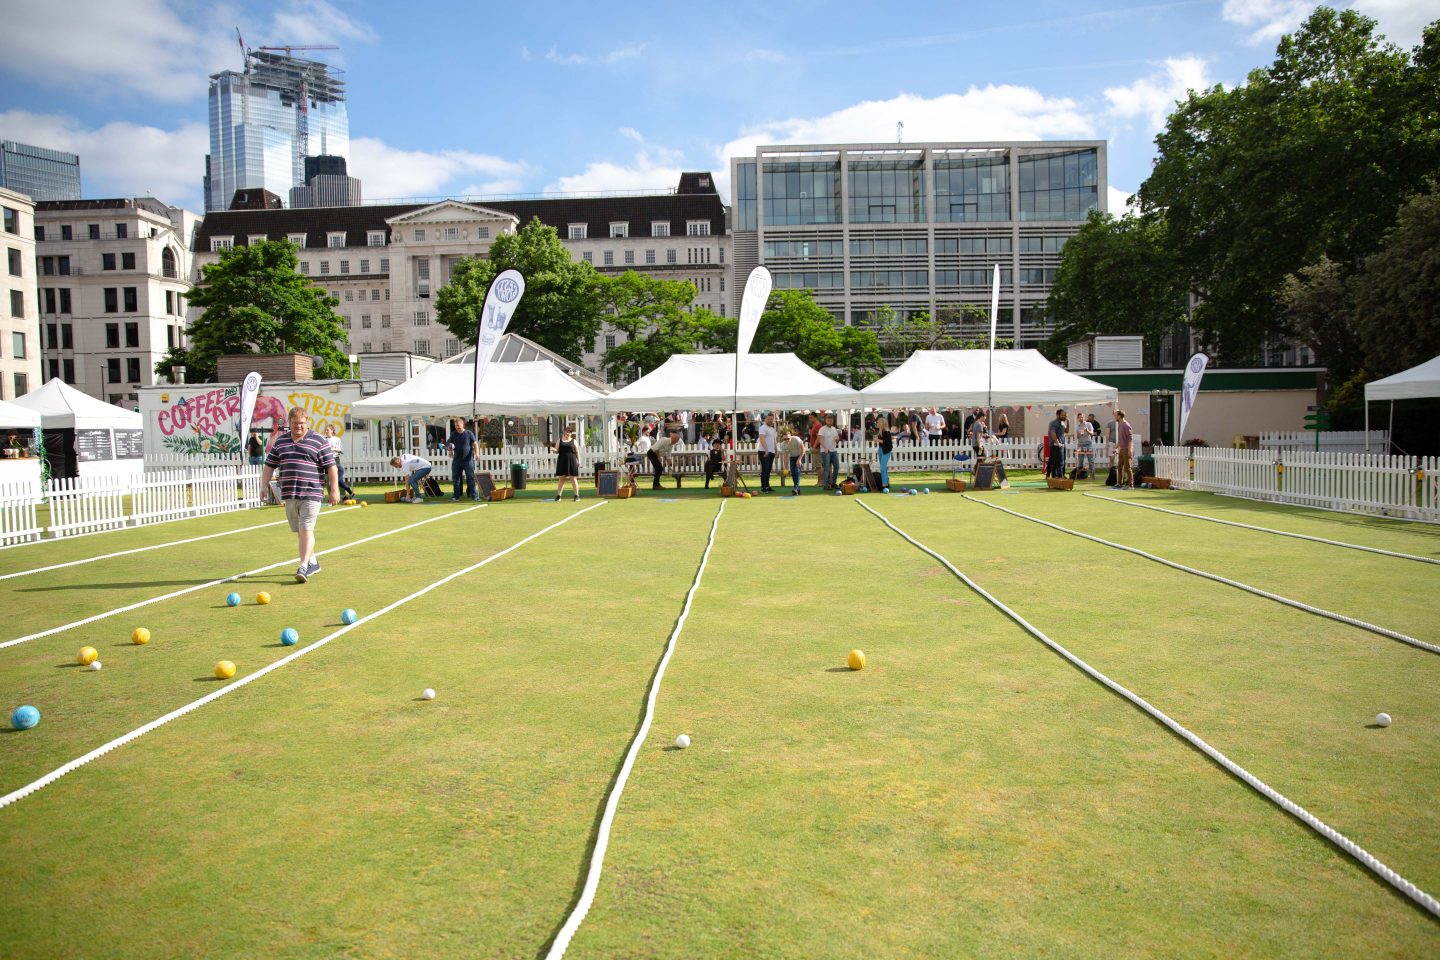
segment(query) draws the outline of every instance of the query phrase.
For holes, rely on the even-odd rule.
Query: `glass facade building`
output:
[[[80,161],[76,154],[5,140],[0,142],[0,186],[27,195],[37,202],[56,200],[80,200],[81,194]]]
[[[210,149],[205,180],[206,212],[227,209],[236,190],[263,188],[281,197],[288,197],[292,188],[305,186],[305,158],[321,154],[349,158],[349,128],[343,81],[326,64],[252,51],[247,72],[225,71],[210,77],[209,98]]]
[[[1000,335],[1028,347],[1047,339],[1053,329],[1043,311],[1064,244],[1091,212],[1105,210],[1106,144],[1102,141],[1046,142],[771,146],[732,160],[734,308],[738,310],[744,276],[759,263],[771,269],[776,289],[809,289],[840,323],[870,325],[886,307],[902,314],[960,315],[964,335],[987,335],[993,269],[999,269],[1001,285]]]

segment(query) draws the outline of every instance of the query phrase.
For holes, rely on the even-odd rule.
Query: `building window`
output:
[[[247,244],[250,246],[256,246],[267,241],[267,235],[263,234],[259,234],[257,235],[249,235],[247,239]]]
[[[17,210],[7,207],[3,207],[3,228],[6,233],[15,234],[19,234],[18,221],[19,216]]]
[[[632,266],[635,262],[635,250],[624,250],[624,263]]]
[[[26,359],[26,337],[24,332],[12,332],[12,346],[14,359]]]
[[[327,246],[330,248],[342,248],[346,246],[346,234],[342,231],[337,232],[327,232]]]
[[[607,351],[615,348],[616,344],[616,334],[606,334],[604,338],[604,344]]]
[[[413,341],[413,351],[415,354],[428,356],[430,353],[430,341],[427,339],[418,339]]]
[[[349,274],[350,261],[346,260],[341,260],[339,263],[340,270],[338,271],[342,274]]]
[[[69,241],[73,240],[73,226],[69,224],[65,224],[61,226],[61,239],[64,241]]]
[[[298,261],[299,274],[308,275],[310,271],[310,265],[308,261]]]
[[[90,224],[87,226],[88,234],[88,238],[92,240],[96,240],[100,239],[100,224]]]
[[[104,312],[109,313],[115,313],[119,312],[119,292],[118,288],[104,288],[103,292],[104,302]]]
[[[74,346],[73,335],[73,329],[71,324],[61,324],[61,348],[64,350],[73,350]]]
[[[667,255],[666,262],[669,264],[677,264],[677,250],[672,248],[666,251]]]
[[[45,226],[36,224],[34,228],[34,237],[36,241],[45,241]]]
[[[140,359],[133,357],[126,360],[127,374],[127,382],[132,383],[139,383],[141,379]]]
[[[416,229],[413,234],[415,242],[424,242],[426,238],[425,229]]]
[[[346,290],[344,298],[346,302],[353,302],[353,290]]]
[[[120,346],[120,327],[118,323],[108,323],[105,325],[106,333],[106,347],[112,349],[118,349]]]
[[[66,383],[74,385],[75,380],[74,359],[64,359],[62,362],[63,378]]]
[[[359,272],[362,274],[369,274],[370,262],[368,259],[361,259],[359,262]]]
[[[68,314],[72,313],[71,298],[71,292],[69,288],[60,288],[59,293],[60,300],[59,305],[59,312],[63,314]]]
[[[13,377],[14,391],[14,396],[19,397],[28,393],[28,376],[23,373],[15,373]]]
[[[307,233],[293,233],[287,235],[287,240],[299,249],[305,249],[307,245]]]
[[[121,268],[125,270],[136,270],[136,256],[134,252],[122,252],[121,257]]]
[[[125,346],[128,348],[139,348],[139,324],[135,322],[128,322],[124,324],[125,330]]]
[[[414,311],[414,324],[418,326],[425,326],[429,324],[429,315],[428,311]]]
[[[390,315],[381,315],[381,328],[389,328],[391,325],[391,319]]]
[[[582,260],[587,263],[593,263],[593,253],[590,251],[584,251],[582,254]]]
[[[49,323],[46,327],[46,337],[45,344],[48,349],[53,350],[58,349],[58,325]]]
[[[128,225],[124,223],[117,223],[115,226],[115,235],[117,239],[124,239],[128,238]]]
[[[582,223],[572,223],[568,225],[568,238],[571,240],[582,240],[587,239],[587,234],[588,224]]]
[[[651,237],[669,237],[671,234],[671,225],[669,221],[652,221],[651,228]]]
[[[162,275],[167,278],[178,278],[176,259],[174,252],[167,246],[161,253]]]
[[[330,272],[330,263],[327,261],[321,261],[319,265],[320,269],[319,271],[321,275],[328,275]]]
[[[385,246],[386,236],[385,231],[369,231],[367,234],[367,246]]]
[[[360,317],[362,329],[370,329],[372,326],[372,315],[364,314]]]
[[[50,379],[57,379],[60,375],[60,364],[58,359],[51,358],[47,362]]]
[[[138,288],[134,287],[123,288],[124,294],[124,312],[138,312]]]
[[[380,263],[379,272],[383,274],[388,274],[390,267],[390,262],[388,258],[381,258]]]
[[[7,252],[8,265],[9,275],[17,277],[22,276],[22,258],[19,249],[9,248]]]
[[[475,238],[478,240],[489,239],[490,235],[490,228],[487,226],[481,226],[476,228],[475,233]]]
[[[60,256],[56,258],[56,272],[60,275],[67,276],[71,274],[71,258],[68,256]]]
[[[613,265],[614,261],[614,252],[608,250],[603,253],[603,264],[607,266]]]
[[[373,352],[373,342],[363,342],[361,348],[361,353],[368,353]]]
[[[233,242],[233,237],[212,237],[211,242],[211,252],[218,252],[227,251],[232,248]]]
[[[441,239],[445,241],[457,241],[461,239],[461,232],[459,227],[447,227],[437,230],[437,239]]]
[[[56,312],[56,291],[52,288],[45,288],[41,290],[44,302],[43,312],[47,314],[52,314]],[[51,345],[53,349],[54,344],[52,341]]]
[[[612,238],[628,238],[628,221],[626,222],[611,222],[609,226],[609,236]]]
[[[372,288],[370,299],[373,301],[378,301],[381,299],[380,288]]]
[[[381,341],[380,346],[380,351],[387,353],[390,351],[390,341]]]
[[[691,220],[687,222],[687,236],[707,236],[711,235],[711,223],[707,220],[698,221]]]
[[[102,253],[102,270],[107,271],[114,271],[117,265],[116,256],[114,253]]]
[[[106,377],[109,383],[115,384],[120,382],[121,376],[121,362],[119,358],[109,358],[106,363]]]
[[[647,249],[645,252],[645,263],[648,265],[652,265],[656,263],[656,251],[653,249]]]
[[[460,344],[458,339],[450,338],[446,342],[446,356],[454,356],[460,352]]]

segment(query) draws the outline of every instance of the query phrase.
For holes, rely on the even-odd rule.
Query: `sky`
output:
[[[86,198],[148,195],[201,213],[209,74],[242,66],[237,27],[247,46],[319,44],[341,48],[307,54],[345,71],[352,142],[349,171],[362,181],[365,200],[672,190],[682,170],[710,170],[729,202],[729,159],[768,144],[1090,139],[1108,141],[1109,210],[1116,214],[1147,175],[1166,116],[1187,90],[1239,84],[1250,70],[1272,63],[1277,39],[1300,24],[1315,4],[1290,0],[1181,0],[1155,3],[1028,0],[1019,3],[915,2],[904,4],[798,1],[701,5],[671,2],[543,3],[247,0],[243,4],[184,0],[0,0],[0,137],[78,153]],[[1440,0],[1335,0],[1374,18],[1387,39],[1407,49],[1418,43],[1423,25],[1440,17]]]

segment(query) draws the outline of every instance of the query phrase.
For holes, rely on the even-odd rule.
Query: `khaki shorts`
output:
[[[284,501],[285,514],[293,533],[302,530],[313,530],[321,508],[321,501],[315,500],[305,500],[289,499]]]

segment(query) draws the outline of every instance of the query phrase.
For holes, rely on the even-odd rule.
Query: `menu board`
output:
[[[114,434],[114,452],[116,460],[143,459],[144,454],[143,445],[143,429],[115,429]]]
[[[110,461],[115,459],[110,429],[75,429],[75,449],[80,462]]]

